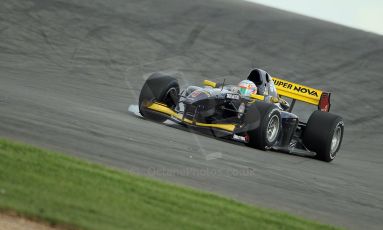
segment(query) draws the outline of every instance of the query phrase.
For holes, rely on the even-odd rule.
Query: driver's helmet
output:
[[[257,88],[255,84],[252,81],[248,80],[244,80],[240,82],[238,86],[239,86],[239,91],[242,96],[248,97],[252,94],[256,94],[257,92]]]

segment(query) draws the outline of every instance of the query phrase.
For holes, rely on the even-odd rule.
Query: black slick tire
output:
[[[245,145],[262,150],[268,149],[275,145],[279,138],[281,133],[282,122],[279,110],[275,105],[268,103],[258,101],[253,104],[249,105],[245,117],[245,121],[248,125],[247,126],[248,143]],[[273,130],[269,128],[275,129]]]
[[[152,111],[146,108],[148,104],[155,102],[165,103],[169,108],[175,108],[178,103],[178,97],[180,90],[179,85],[177,79],[170,76],[163,75],[159,73],[154,73],[147,79],[142,88],[140,93],[139,100],[139,111],[142,116],[147,119],[157,122],[164,122],[167,118],[167,116]]]
[[[303,142],[308,149],[316,153],[316,158],[323,161],[328,162],[332,161],[339,150],[342,142],[344,130],[344,124],[343,120],[340,116],[333,114],[325,112],[319,111],[315,111],[310,117],[307,124],[303,134]]]

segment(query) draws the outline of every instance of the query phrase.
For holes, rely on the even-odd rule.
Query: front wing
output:
[[[183,124],[197,127],[206,128],[210,128],[217,129],[234,134],[235,128],[236,130],[236,125],[234,124],[211,124],[198,122],[185,118],[183,118],[183,114],[179,113],[178,113],[164,104],[156,102],[153,103],[148,105],[146,108],[155,112],[160,113],[164,115],[167,115],[170,119]]]

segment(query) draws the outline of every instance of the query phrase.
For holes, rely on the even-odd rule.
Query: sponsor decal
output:
[[[202,94],[206,94],[204,95],[210,96],[209,92],[204,91],[200,90],[197,90],[193,91],[190,95],[190,97],[195,98]]]
[[[269,87],[271,92],[273,93],[275,91],[274,87],[275,88],[274,84],[275,83],[271,82]]]
[[[237,94],[233,94],[227,93],[226,96],[227,99],[231,99],[238,100],[240,99],[240,96]]]
[[[297,85],[295,85],[291,83],[278,80],[274,79],[273,80],[275,85],[287,89],[295,91],[299,93],[307,94],[313,96],[318,97],[318,93],[316,90],[307,88],[308,87]]]
[[[264,95],[269,95],[269,89],[270,88],[266,87],[264,93]]]
[[[196,97],[202,93],[200,90],[194,90],[196,91],[192,92],[190,96],[192,97]]]

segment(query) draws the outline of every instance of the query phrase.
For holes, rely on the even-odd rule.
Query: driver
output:
[[[256,94],[257,92],[257,88],[255,84],[252,81],[248,80],[244,80],[240,82],[238,86],[239,88],[239,92],[242,96],[246,97],[250,97],[251,94]]]

